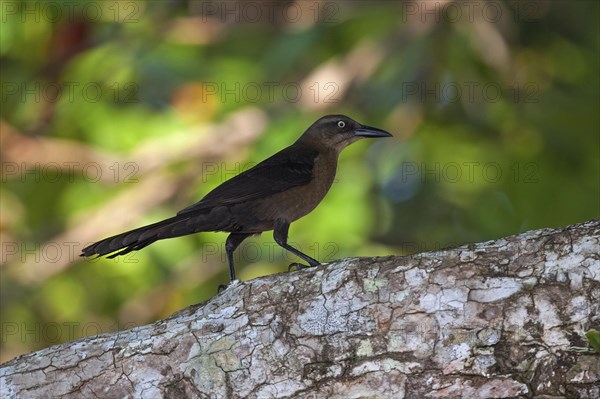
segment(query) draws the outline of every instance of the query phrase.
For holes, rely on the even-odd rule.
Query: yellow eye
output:
[[[346,124],[344,121],[340,120],[341,121],[338,121],[337,125],[339,128],[343,128],[347,125]]]

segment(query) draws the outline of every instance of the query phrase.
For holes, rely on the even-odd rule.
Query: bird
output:
[[[201,232],[217,231],[229,233],[225,246],[229,269],[230,285],[237,283],[234,264],[234,251],[248,237],[272,230],[274,239],[277,244],[309,264],[293,263],[288,270],[294,266],[298,269],[321,265],[318,261],[288,244],[288,235],[290,224],[311,212],[323,199],[331,187],[337,171],[338,158],[343,149],[360,139],[388,137],[393,136],[387,131],[361,124],[344,115],[326,115],[314,122],[294,143],[261,162],[224,182],[195,203],[181,210],[173,217],[100,240],[82,249],[81,257],[106,256],[112,258],[139,250],[159,240],[178,237]]]

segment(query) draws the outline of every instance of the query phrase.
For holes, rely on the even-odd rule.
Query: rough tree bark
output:
[[[600,398],[600,354],[587,348],[584,333],[592,328],[600,329],[600,219],[560,229],[544,229],[485,243],[404,257],[348,259],[312,269],[260,278],[234,286],[204,304],[192,306],[154,324],[112,334],[90,337],[19,357],[3,365],[0,372],[2,398],[56,397],[79,398],[107,397],[156,398],[361,398]]]

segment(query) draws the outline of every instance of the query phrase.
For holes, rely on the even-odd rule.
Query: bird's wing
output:
[[[248,170],[226,181],[214,189],[198,202],[178,212],[177,215],[203,210],[217,206],[230,205],[267,197],[310,182],[313,176],[314,161],[319,151],[309,148],[299,148],[295,146],[286,148]]]

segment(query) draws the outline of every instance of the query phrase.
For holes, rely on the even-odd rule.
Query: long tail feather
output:
[[[82,249],[81,257],[89,257],[94,255],[103,256],[119,250],[121,250],[107,257],[112,258],[117,256],[124,255],[132,251],[141,249],[161,239],[171,238],[193,233],[201,230],[189,223],[190,217],[175,216],[175,217],[129,231],[101,240]]]

